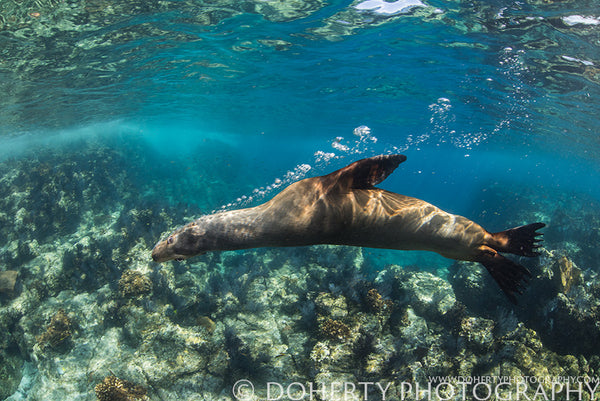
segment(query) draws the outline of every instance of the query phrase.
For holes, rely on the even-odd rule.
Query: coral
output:
[[[95,389],[99,399],[132,400],[147,397],[142,385],[160,399],[231,399],[222,391],[240,377],[267,379],[280,382],[404,381],[425,384],[429,375],[597,376],[600,369],[597,347],[600,337],[600,279],[591,249],[599,232],[593,210],[586,211],[590,218],[570,222],[575,206],[552,216],[563,228],[549,226],[547,238],[556,245],[537,259],[524,261],[534,276],[518,307],[508,304],[487,272],[476,263],[462,262],[454,264],[447,278],[426,271],[394,265],[380,269],[369,264],[370,255],[359,248],[325,246],[212,253],[186,262],[154,265],[148,251],[160,234],[203,209],[192,200],[205,189],[197,167],[177,185],[170,169],[152,165],[136,147],[125,152],[115,149],[82,150],[81,155],[60,154],[0,165],[0,234],[7,240],[0,254],[1,269],[19,270],[18,291],[0,306],[0,358],[7,362],[0,368],[0,398],[18,399],[24,394],[36,399],[93,399]],[[527,210],[527,198],[518,202],[526,209],[518,218],[530,222],[536,209]],[[181,206],[155,200],[167,198],[180,200],[184,196]],[[110,368],[132,382],[105,375]],[[39,352],[47,347],[58,347],[60,354]],[[156,184],[145,181],[148,165]],[[187,185],[194,185],[194,194],[182,195]],[[223,194],[217,191],[207,203],[215,203]],[[256,398],[267,398],[258,385]],[[574,235],[587,224],[587,234]],[[207,170],[206,176],[216,176],[217,170]],[[210,190],[225,185],[218,181]]]
[[[393,301],[385,299],[382,296],[376,289],[372,288],[367,293],[365,301],[369,309],[376,313],[390,313],[394,305]]]
[[[326,318],[320,325],[320,330],[323,335],[328,338],[336,340],[341,340],[349,338],[351,333],[350,329],[347,325],[342,322],[338,320],[334,320],[330,318]]]
[[[144,387],[136,385],[113,375],[104,378],[104,380],[95,386],[95,390],[98,400],[103,401],[133,401],[142,399],[146,399],[147,390]]]
[[[335,295],[331,293],[325,292],[321,292],[314,301],[318,311],[322,314],[329,316],[334,319],[339,319],[343,318],[348,315],[348,305],[345,297],[341,295]]]
[[[72,336],[72,323],[65,311],[63,309],[59,309],[52,317],[46,331],[37,337],[37,342],[42,348],[49,347],[55,347],[61,344],[66,340]]]
[[[146,276],[138,271],[130,270],[126,270],[121,276],[118,283],[119,293],[123,298],[138,297],[152,293],[152,281]]]
[[[486,319],[474,317],[466,317],[461,320],[459,335],[466,339],[467,344],[474,348],[475,352],[482,352],[488,350],[494,342],[493,330],[495,326],[494,321]]]

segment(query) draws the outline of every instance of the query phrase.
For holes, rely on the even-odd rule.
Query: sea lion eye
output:
[[[171,235],[169,238],[168,236],[167,243],[168,245],[169,243],[169,245],[173,243],[173,238]]]

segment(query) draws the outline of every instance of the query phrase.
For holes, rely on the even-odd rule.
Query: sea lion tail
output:
[[[516,294],[522,295],[529,278],[532,277],[531,273],[527,268],[508,259],[496,252],[491,251],[483,253],[478,260],[489,272],[505,294],[513,304],[517,304]]]
[[[496,250],[500,252],[506,252],[522,256],[532,257],[540,255],[537,250],[540,246],[542,233],[536,232],[546,225],[543,223],[539,222],[513,228],[500,232],[491,234],[493,239],[489,245]]]
[[[516,294],[521,294],[525,288],[524,286],[532,275],[527,268],[504,257],[498,252],[506,252],[521,256],[532,257],[540,255],[537,250],[540,246],[542,233],[536,232],[546,224],[538,222],[491,234],[486,246],[482,247],[482,252],[477,259],[489,272],[512,303],[517,304]]]

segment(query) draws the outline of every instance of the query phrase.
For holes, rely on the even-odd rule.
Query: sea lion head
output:
[[[159,263],[171,260],[181,261],[193,256],[199,255],[206,252],[199,251],[202,240],[202,235],[199,234],[195,223],[191,223],[177,230],[171,234],[164,240],[157,243],[153,249],[152,253],[152,257],[154,261]]]

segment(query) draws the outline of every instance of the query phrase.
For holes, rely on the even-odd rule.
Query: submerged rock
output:
[[[454,306],[456,299],[452,286],[445,280],[429,272],[415,271],[409,271],[396,267],[389,267],[394,273],[394,282],[396,286],[395,290],[400,301],[410,304],[418,314],[428,318],[436,320],[441,318],[445,314]]]
[[[580,269],[570,259],[563,255],[563,256],[553,261],[551,268],[553,274],[555,278],[554,282],[559,292],[566,294],[571,290],[572,286],[579,284],[582,278]]]
[[[478,263],[458,262],[451,269],[448,280],[433,273],[394,265],[376,269],[366,260],[360,248],[326,246],[213,253],[186,261],[156,265],[149,259],[149,250],[160,233],[183,221],[187,208],[169,209],[162,202],[139,205],[141,190],[134,191],[130,161],[105,150],[93,156],[58,159],[30,171],[25,163],[18,167],[24,171],[0,178],[17,196],[0,199],[7,215],[18,212],[17,226],[1,225],[0,233],[10,239],[0,258],[11,269],[19,269],[19,290],[0,305],[1,398],[58,400],[131,399],[232,399],[231,386],[238,380],[334,384],[338,382],[406,382],[426,385],[430,376],[557,376],[600,375],[600,361],[596,349],[600,339],[600,283],[597,266],[581,253],[581,240],[567,246],[556,231],[552,234],[562,246],[544,254],[528,265],[534,276],[518,307],[511,306],[486,271]],[[51,197],[35,198],[34,189],[45,188],[54,195],[76,189],[63,197],[62,205],[51,205]],[[500,395],[517,399],[516,387],[505,388]],[[108,163],[85,160],[113,157],[118,169]],[[389,389],[386,399],[401,398],[398,389]],[[46,210],[40,221],[32,218],[38,206]],[[107,187],[110,203],[94,192]],[[44,182],[47,172],[56,170],[57,180]],[[256,398],[266,398],[265,389],[256,387]],[[369,399],[378,399],[376,389],[369,389]],[[322,399],[342,399],[339,392]],[[64,221],[67,212],[72,214],[73,221]],[[300,387],[291,390],[291,395],[299,395]]]
[[[466,345],[474,348],[478,352],[486,351],[490,349],[495,339],[493,333],[495,325],[494,321],[487,319],[472,317],[466,317],[461,320],[459,335],[461,338],[465,339]]]
[[[314,301],[318,311],[323,315],[329,316],[334,319],[340,319],[346,317],[348,314],[348,306],[347,301],[345,297],[341,295],[337,295],[326,292],[321,292]]]
[[[450,269],[449,280],[456,295],[456,299],[476,313],[485,316],[489,316],[497,310],[498,306],[506,307],[510,307],[510,303],[504,295],[489,273],[480,264],[473,262],[457,262],[452,265]]]
[[[0,359],[3,363],[0,363],[0,383],[3,383],[0,387],[0,399],[4,400],[16,391],[22,378],[22,371],[24,363],[23,358],[15,352],[8,352],[4,350],[0,350]]]
[[[4,293],[13,294],[18,276],[18,271],[9,270],[7,271],[0,271],[0,293]]]

